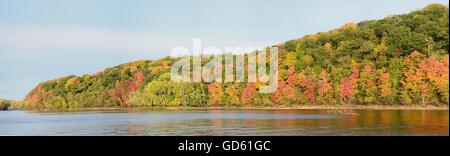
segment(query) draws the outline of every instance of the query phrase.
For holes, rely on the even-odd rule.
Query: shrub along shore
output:
[[[83,108],[75,109],[30,109],[24,108],[19,110],[38,112],[80,112],[97,111],[101,111],[110,112],[108,111],[117,112],[140,112],[163,111],[190,111],[194,110],[209,111],[215,111],[238,110],[449,110],[449,105],[433,106],[411,105],[406,106],[396,105],[307,105],[285,106],[249,106],[236,106],[214,107],[187,107],[183,106],[169,107],[128,107],[124,108],[114,107]]]

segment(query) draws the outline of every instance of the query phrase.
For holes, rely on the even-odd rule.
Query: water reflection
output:
[[[221,135],[445,135],[449,135],[448,126],[449,114],[448,110],[425,111],[419,110],[355,110],[353,115],[337,115],[325,110],[233,110],[227,111],[177,111],[155,112],[93,112],[71,113],[33,113],[20,111],[0,112],[0,135],[128,135],[132,136],[149,135],[161,135],[165,136],[180,135],[210,135],[214,136]]]

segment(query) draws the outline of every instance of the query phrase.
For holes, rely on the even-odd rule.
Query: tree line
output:
[[[9,100],[4,99],[0,98],[0,111],[7,111],[5,110],[15,109],[19,107],[22,103],[21,101]]]

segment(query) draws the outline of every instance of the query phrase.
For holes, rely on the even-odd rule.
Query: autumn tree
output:
[[[439,103],[439,99],[442,102],[448,102],[449,77],[448,55],[446,55],[440,62],[437,58],[433,56],[424,60],[418,64],[418,68],[416,72],[416,76],[418,75],[422,76],[423,81],[420,87],[422,91],[421,95],[422,97],[422,102],[425,103],[425,100],[434,104]]]
[[[359,73],[358,65],[354,65],[353,69],[352,67],[352,71],[351,75],[340,80],[340,85],[341,99],[343,102],[346,101],[351,101],[355,96],[358,92],[357,81],[358,83]]]
[[[315,101],[316,98],[315,93],[316,85],[314,79],[314,75],[308,75],[304,73],[306,72],[307,74],[310,69],[305,69],[307,70],[302,71],[298,76],[299,85],[301,88],[303,92],[303,95],[305,95],[307,101],[305,102],[310,103],[316,102]]]
[[[278,89],[273,93],[271,98],[274,103],[279,104],[294,104],[298,102],[297,93],[297,89],[296,84],[298,84],[298,80],[296,75],[295,74],[295,69],[292,67],[288,69],[286,77],[286,80],[281,79],[278,83]]]
[[[392,79],[389,73],[384,69],[379,69],[381,70],[378,70],[379,79],[378,88],[381,101],[384,104],[391,104],[396,101],[395,97],[392,95],[394,94],[393,89],[393,84]]]
[[[359,77],[358,83],[360,88],[359,91],[358,99],[359,103],[368,104],[373,104],[378,101],[377,100],[378,92],[378,88],[376,82],[378,78],[376,73],[373,68],[369,65],[365,65],[360,75],[360,79]]]
[[[320,72],[320,77],[318,81],[318,89],[317,89],[319,101],[321,101],[321,103],[325,103],[329,102],[332,97],[333,99],[332,91],[333,87],[328,78],[328,74],[327,74],[326,70],[322,70],[321,74]]]
[[[247,83],[246,87],[243,89],[242,93],[241,100],[243,104],[254,104],[255,102],[256,97],[257,99],[257,93],[258,95],[255,83]]]
[[[224,95],[222,84],[222,83],[215,82],[208,84],[208,91],[209,95],[210,103],[212,106],[220,105],[223,97]]]
[[[224,97],[223,104],[240,105],[241,103],[241,99],[240,101],[241,94],[237,85],[233,83],[231,83],[226,86],[225,91]]]
[[[425,58],[425,56],[419,52],[415,50],[412,54],[404,59],[404,64],[406,67],[406,71],[404,72],[405,80],[401,82],[403,86],[403,88],[401,92],[401,96],[404,103],[407,104],[421,103],[423,105],[427,104],[426,103],[426,97],[429,91],[429,87],[427,83],[426,82],[426,78],[425,71],[427,70],[419,70],[418,67],[419,63],[421,63]]]

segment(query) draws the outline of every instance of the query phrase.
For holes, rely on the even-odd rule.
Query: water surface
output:
[[[0,135],[24,135],[28,136],[43,135],[58,136],[62,135],[87,136],[123,136],[160,135],[164,136],[181,135],[279,135],[395,135],[449,135],[449,110],[354,110],[355,115],[338,115],[335,111],[321,110],[226,110],[222,111],[214,110],[197,111],[163,111],[141,112],[89,112],[41,113],[21,111],[12,111],[0,112]]]

